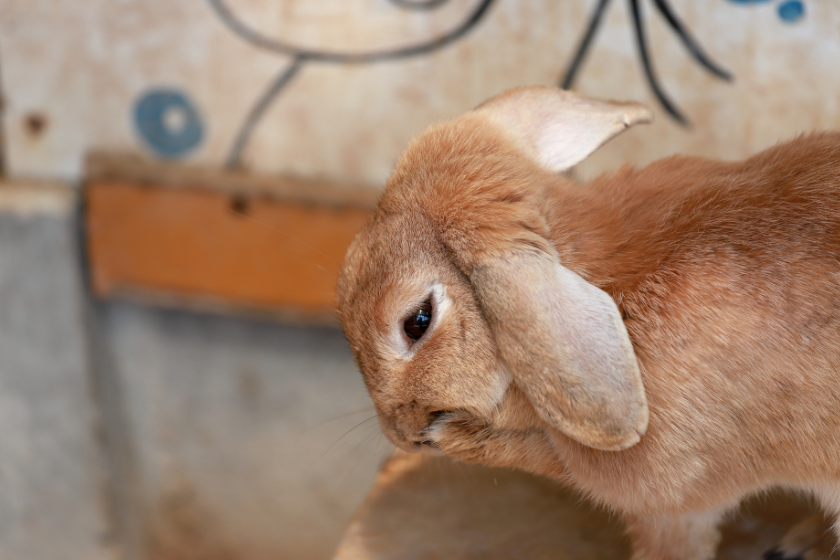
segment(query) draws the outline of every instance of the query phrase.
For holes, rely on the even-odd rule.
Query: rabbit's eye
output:
[[[421,338],[431,323],[432,315],[432,306],[430,301],[426,301],[421,305],[419,309],[406,319],[404,323],[404,330],[407,335],[413,342]]]

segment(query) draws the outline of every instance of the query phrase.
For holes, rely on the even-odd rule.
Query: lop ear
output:
[[[580,443],[602,450],[620,450],[636,444],[647,428],[648,412],[646,398],[634,352],[618,308],[610,296],[561,265],[558,256],[534,251],[506,253],[472,270],[471,281],[501,353],[519,387],[529,398],[541,418]]]
[[[477,108],[476,112],[487,116],[519,142],[521,148],[537,162],[550,171],[557,173],[565,171],[582,161],[603,144],[632,125],[652,122],[653,116],[651,111],[643,105],[635,102],[619,102],[593,99],[565,90],[535,86],[526,86],[509,90],[487,101]]]

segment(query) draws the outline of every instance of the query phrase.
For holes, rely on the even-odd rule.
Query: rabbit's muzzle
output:
[[[436,442],[431,436],[433,426],[447,415],[448,411],[437,410],[413,401],[397,406],[391,414],[387,415],[387,421],[382,423],[385,434],[399,448],[409,452],[421,452],[435,455],[440,454]]]

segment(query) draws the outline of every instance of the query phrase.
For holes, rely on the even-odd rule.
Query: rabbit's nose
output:
[[[399,406],[393,413],[393,425],[397,432],[406,440],[410,442],[421,442],[425,439],[423,436],[423,432],[442,416],[446,411],[434,409],[416,402],[411,402]]]
[[[401,404],[394,411],[392,415],[394,426],[401,435],[407,440],[412,441],[416,439],[419,432],[427,426],[427,418],[428,412],[426,408],[420,405],[415,401]]]

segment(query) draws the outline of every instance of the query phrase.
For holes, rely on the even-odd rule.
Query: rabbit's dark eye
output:
[[[419,309],[406,319],[404,323],[404,330],[407,335],[413,342],[421,338],[431,323],[432,315],[432,306],[430,301],[426,301],[421,305]]]

